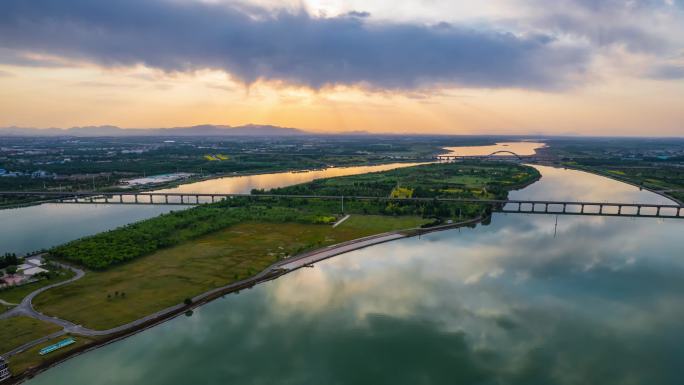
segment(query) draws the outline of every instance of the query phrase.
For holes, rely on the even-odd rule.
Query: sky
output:
[[[0,5],[0,126],[43,127],[114,125],[126,128],[171,127],[205,124],[269,124],[323,132],[369,131],[378,133],[684,136],[684,0],[492,0],[486,1],[388,0],[253,0],[1,0]]]

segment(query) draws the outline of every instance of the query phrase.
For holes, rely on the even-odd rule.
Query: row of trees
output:
[[[5,253],[4,255],[0,256],[0,269],[2,269],[6,268],[10,266],[16,266],[20,264],[20,258],[15,255],[17,254],[11,253]]]

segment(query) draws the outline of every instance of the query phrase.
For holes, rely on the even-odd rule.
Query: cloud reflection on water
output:
[[[489,226],[435,233],[419,238],[404,239],[345,254],[247,291],[211,303],[199,309],[192,317],[181,317],[123,341],[71,360],[28,383],[32,384],[186,384],[190,383],[291,384],[568,384],[677,384],[684,355],[684,332],[680,329],[684,313],[684,263],[680,257],[684,222],[669,220],[559,216],[556,233],[554,216],[497,214]],[[610,182],[587,194],[596,199],[609,195],[620,199],[658,200],[651,194]],[[570,178],[555,185],[554,180],[564,174],[545,171],[538,194],[551,194],[553,188],[578,189],[587,181]],[[579,178],[595,178],[583,173],[571,174]]]

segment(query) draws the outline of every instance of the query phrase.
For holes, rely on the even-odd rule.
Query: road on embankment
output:
[[[32,301],[37,295],[50,289],[70,283],[82,278],[85,274],[83,270],[64,264],[58,264],[61,268],[69,269],[75,272],[75,276],[68,280],[40,288],[26,296],[16,307],[0,315],[0,319],[4,319],[17,316],[26,316],[59,325],[63,330],[27,343],[3,355],[7,357],[24,351],[32,347],[67,333],[91,337],[116,336],[120,335],[124,337],[137,331],[170,319],[194,306],[198,306],[224,294],[251,287],[257,284],[271,280],[290,272],[347,252],[399,239],[418,235],[430,232],[460,227],[480,222],[482,218],[478,218],[467,221],[424,229],[413,229],[384,233],[366,237],[341,243],[298,255],[275,263],[253,277],[232,283],[206,292],[192,298],[192,305],[178,304],[154,313],[129,323],[108,330],[93,330],[60,318],[47,316],[34,309]]]

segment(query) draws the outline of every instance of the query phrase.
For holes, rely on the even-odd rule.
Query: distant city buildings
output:
[[[196,174],[190,173],[178,172],[180,173],[174,173],[151,176],[140,178],[131,179],[122,181],[124,187],[150,185],[163,183],[190,178]]]

